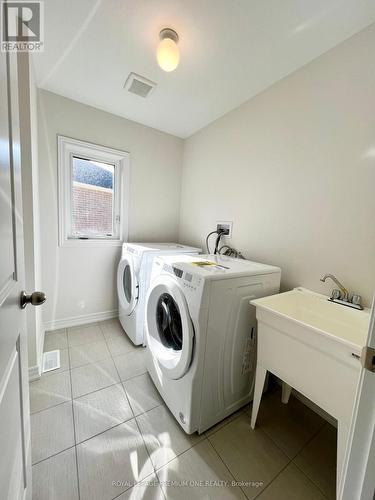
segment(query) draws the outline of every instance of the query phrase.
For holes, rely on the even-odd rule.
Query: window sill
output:
[[[59,247],[117,247],[122,246],[123,242],[122,240],[114,239],[65,239],[59,242]]]

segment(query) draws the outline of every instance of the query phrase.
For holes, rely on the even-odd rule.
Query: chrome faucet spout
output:
[[[349,301],[349,293],[348,291],[336,277],[332,274],[325,274],[321,279],[322,282],[325,282],[327,278],[330,278],[337,286],[340,290],[343,296],[344,297],[342,297],[344,301]]]

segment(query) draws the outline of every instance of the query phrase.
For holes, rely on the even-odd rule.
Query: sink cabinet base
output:
[[[292,387],[297,390],[338,420],[337,469],[337,487],[340,483],[342,464],[347,442],[349,429],[360,371],[360,366],[357,360],[352,356],[351,349],[340,344],[336,347],[331,340],[317,335],[300,325],[287,322],[283,323],[266,311],[257,309],[258,327],[258,352],[251,425],[254,430],[266,377],[268,370],[284,382],[283,387],[282,401],[287,404]]]

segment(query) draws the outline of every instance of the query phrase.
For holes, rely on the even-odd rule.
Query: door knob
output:
[[[20,301],[20,305],[21,309],[24,309],[28,303],[33,304],[31,305],[37,306],[43,304],[46,300],[46,296],[44,292],[42,292],[36,291],[29,295],[28,296],[24,290],[22,293],[21,291]]]

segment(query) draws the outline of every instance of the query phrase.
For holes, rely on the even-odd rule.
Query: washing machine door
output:
[[[186,373],[191,363],[194,338],[194,330],[185,296],[175,279],[164,275],[155,279],[151,286],[147,296],[146,307],[146,321],[147,343],[149,349],[154,358],[158,363],[165,376],[171,379],[179,379]]]
[[[121,260],[118,267],[117,278],[117,287],[119,300],[120,304],[126,315],[130,315],[133,311],[137,304],[139,295],[139,285],[135,270],[133,258],[129,255],[124,255]]]

